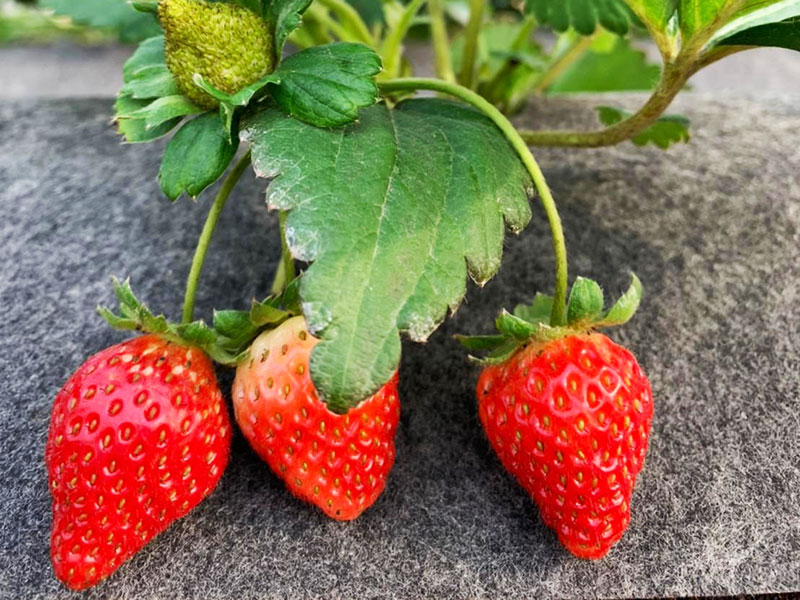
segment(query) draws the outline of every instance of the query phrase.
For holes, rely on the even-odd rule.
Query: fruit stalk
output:
[[[249,150],[236,164],[225,180],[213,203],[198,241],[187,282],[182,315],[182,324],[191,323],[194,319],[194,310],[197,287],[207,253],[211,238],[215,229],[220,215],[230,195],[244,172],[250,163],[251,154]]]
[[[503,133],[517,153],[529,173],[540,196],[551,229],[555,259],[555,285],[554,298],[550,322],[555,327],[566,323],[565,305],[568,282],[568,269],[566,245],[560,217],[553,197],[542,171],[525,142],[515,128],[497,108],[478,94],[462,86],[431,78],[401,78],[379,83],[381,93],[391,93],[401,91],[430,90],[454,96],[470,104],[481,111],[494,122]]]

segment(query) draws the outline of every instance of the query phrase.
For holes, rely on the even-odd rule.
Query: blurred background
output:
[[[137,12],[124,0],[0,0],[0,99],[46,97],[109,97],[115,95],[122,84],[121,67],[136,43],[159,32],[159,27],[152,15]],[[735,55],[704,70],[691,80],[691,88],[698,93],[726,94],[750,97],[768,97],[772,95],[800,95],[800,53],[777,49],[761,49]],[[420,27],[420,38],[409,47],[409,53],[420,74],[431,74],[428,46],[423,37],[424,27]],[[380,0],[351,0],[368,19],[380,18]],[[454,23],[465,18],[467,11],[466,0],[454,0],[448,3],[449,14]],[[658,55],[646,40],[640,40],[637,47],[649,61],[656,62]],[[561,93],[588,91],[574,85]],[[497,9],[501,11],[508,0],[497,0]]]

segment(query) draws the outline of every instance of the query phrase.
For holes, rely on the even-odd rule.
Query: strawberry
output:
[[[577,557],[595,559],[603,557],[622,536],[630,521],[630,503],[635,480],[644,462],[653,413],[652,393],[649,382],[632,354],[602,334],[591,333],[570,336],[547,342],[531,343],[505,362],[485,368],[478,382],[478,412],[487,437],[506,469],[517,479],[538,505],[544,522],[555,530],[562,544]]]
[[[232,429],[210,360],[200,350],[169,342],[150,334],[110,347],[88,359],[68,380],[54,401],[45,457],[53,500],[53,519],[51,539],[51,558],[57,577],[73,590],[86,589],[107,577],[148,542],[204,499],[216,486],[227,464]]]
[[[653,415],[652,388],[632,353],[592,329],[625,323],[640,304],[641,285],[635,277],[632,287],[609,311],[604,314],[602,292],[595,282],[581,278],[575,283],[568,307],[569,323],[555,326],[548,323],[553,298],[538,295],[532,306],[519,306],[513,315],[502,313],[496,324],[502,335],[461,339],[470,348],[495,349],[477,383],[478,413],[488,439],[503,464],[537,503],[544,523],[554,529],[561,543],[575,556],[588,559],[601,559],[622,536],[630,522],[631,498],[637,476],[645,460]]]
[[[332,519],[353,520],[375,502],[384,489],[387,476],[393,465],[395,456],[394,438],[400,414],[396,375],[375,394],[344,415],[331,412],[318,396],[309,374],[309,357],[318,340],[308,333],[304,317],[294,317],[273,330],[261,334],[251,346],[249,359],[238,366],[233,388],[235,417],[242,431],[255,451],[285,483],[294,495],[319,507]]]

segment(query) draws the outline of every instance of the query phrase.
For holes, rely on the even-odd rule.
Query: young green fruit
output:
[[[203,0],[160,0],[158,8],[158,16],[165,33],[165,46],[166,62],[181,92],[200,107],[210,109],[217,107],[219,102],[197,86],[192,79],[198,73],[211,85],[229,94],[233,94],[272,71],[274,66],[274,42],[268,23],[250,10],[237,5],[221,2],[207,2]]]

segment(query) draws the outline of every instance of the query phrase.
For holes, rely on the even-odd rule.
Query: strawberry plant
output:
[[[124,140],[142,144],[169,135],[157,179],[168,200],[195,199],[221,179],[190,266],[180,322],[155,314],[135,296],[128,282],[114,282],[119,310],[99,309],[110,326],[144,335],[90,358],[67,383],[55,401],[47,457],[54,500],[53,559],[58,577],[75,589],[95,584],[213,490],[227,459],[230,426],[208,360],[237,370],[232,393],[235,418],[247,441],[296,495],[338,520],[354,519],[376,501],[390,478],[400,408],[397,387],[402,335],[421,343],[462,303],[469,279],[482,286],[501,268],[505,231],[521,232],[532,218],[531,201],[538,197],[550,226],[556,268],[553,291],[496,318],[497,334],[460,337],[484,368],[477,387],[477,414],[503,465],[531,495],[567,550],[582,558],[603,557],[628,527],[634,482],[644,463],[655,403],[648,379],[632,354],[595,330],[627,323],[639,305],[643,287],[634,274],[630,289],[608,308],[601,287],[589,278],[568,279],[567,249],[556,202],[530,148],[540,146],[596,147],[629,141],[663,147],[690,139],[687,119],[664,112],[695,72],[736,52],[767,44],[800,50],[800,2],[753,0],[522,0],[515,2],[420,0],[346,3],[342,0],[136,0],[136,9],[156,16],[163,32],[142,42],[125,65],[114,118]],[[251,167],[265,182],[267,208],[277,212],[282,248],[272,288],[248,307],[216,310],[210,323],[195,319],[195,296],[216,224],[242,174]],[[608,105],[597,108],[602,127],[591,131],[517,130],[508,118],[539,93],[651,88],[650,98],[633,114]],[[416,77],[403,49],[411,31],[430,31],[437,77]],[[661,66],[649,65],[637,44],[646,33],[663,58]],[[545,45],[535,33],[550,28],[556,41]]]

